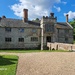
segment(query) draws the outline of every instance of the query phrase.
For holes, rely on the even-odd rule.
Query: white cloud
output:
[[[23,10],[24,8],[28,9],[29,17],[29,19],[33,19],[38,17],[39,18],[44,15],[45,16],[49,15],[49,13],[50,13],[52,8],[55,3],[59,3],[62,1],[60,0],[19,0],[19,3],[17,4],[11,5],[11,9],[13,10],[15,15],[21,17],[23,17]],[[56,9],[59,11],[60,11],[60,8]]]
[[[61,2],[66,5],[67,3],[68,2],[63,2],[65,1]]]
[[[61,10],[61,8],[59,7],[54,6],[54,7],[57,11],[58,12],[62,11]]]
[[[69,19],[71,19],[75,18],[75,12],[70,11],[67,13],[64,13],[64,16],[67,14],[69,15]]]

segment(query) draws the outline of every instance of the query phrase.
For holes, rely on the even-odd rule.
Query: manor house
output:
[[[66,15],[66,22],[57,22],[57,17],[54,16],[54,13],[50,13],[50,16],[43,16],[41,20],[34,20],[32,21],[28,20],[28,9],[23,9],[23,20],[18,19],[6,18],[6,16],[4,16],[0,17],[0,49],[32,49],[39,48],[40,46],[44,48],[46,47],[47,43],[48,42],[52,42],[52,43],[56,42],[63,43],[73,43],[73,28],[68,22],[68,15]]]

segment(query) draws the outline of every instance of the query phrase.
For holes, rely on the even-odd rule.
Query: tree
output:
[[[35,18],[37,19],[33,19],[32,21],[39,21],[39,18]]]
[[[71,20],[70,23],[74,29],[75,27],[75,17],[72,22]]]
[[[73,20],[69,22],[72,26],[74,31],[73,36],[75,41],[75,17]]]
[[[36,18],[36,20],[39,20],[39,18]]]

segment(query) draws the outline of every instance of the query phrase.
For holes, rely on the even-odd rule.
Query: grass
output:
[[[0,50],[0,52],[5,52],[18,53],[26,53],[39,52],[70,52],[66,50],[67,51],[61,50],[41,50],[43,51],[39,50]]]
[[[75,44],[75,40],[74,39],[73,44]]]
[[[0,75],[16,75],[16,72],[18,60],[18,56],[12,55],[0,55]]]

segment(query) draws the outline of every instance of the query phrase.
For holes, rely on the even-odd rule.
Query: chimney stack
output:
[[[54,17],[54,13],[50,13],[50,15],[53,19]]]
[[[3,15],[2,18],[2,19],[7,17]]]
[[[66,14],[66,22],[68,22],[68,14]]]
[[[27,22],[28,20],[28,9],[23,9],[23,22]]]

